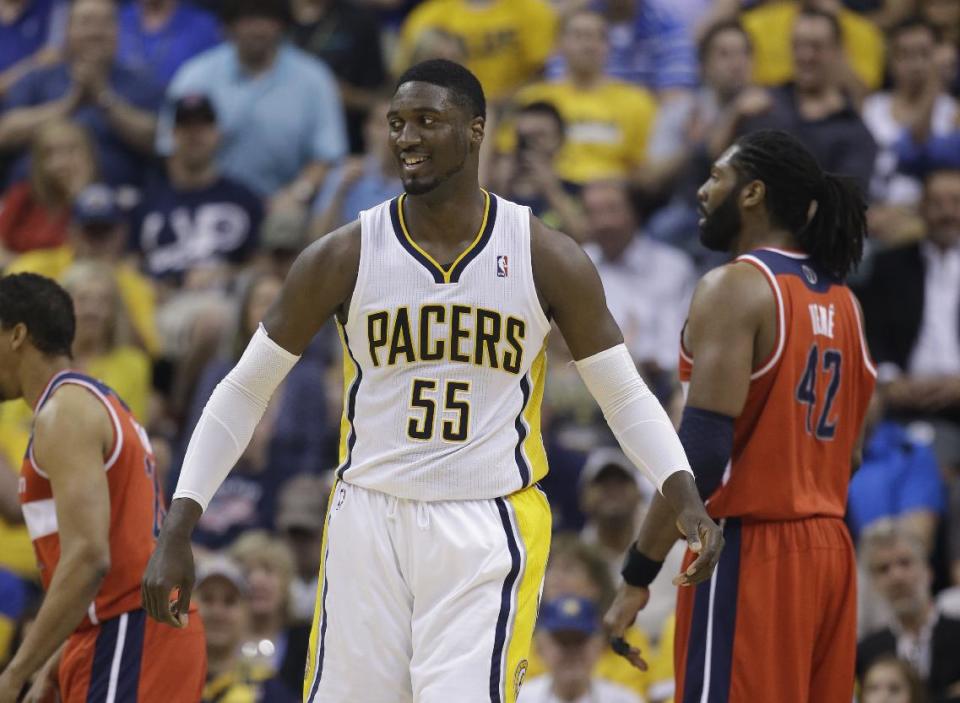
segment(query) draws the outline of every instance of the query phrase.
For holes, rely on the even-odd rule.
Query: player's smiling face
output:
[[[390,145],[398,164],[405,191],[412,195],[427,193],[463,170],[468,158],[479,146],[483,132],[483,119],[479,117],[470,118],[465,108],[458,103],[449,89],[423,82],[411,81],[401,85],[394,95],[387,115]]]

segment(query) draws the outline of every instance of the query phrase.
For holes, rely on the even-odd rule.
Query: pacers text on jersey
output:
[[[504,316],[498,311],[467,305],[424,304],[411,314],[408,306],[367,314],[367,334],[370,356],[375,367],[445,360],[499,369],[517,375],[521,370],[524,351],[523,347],[527,326],[525,320],[512,316]]]

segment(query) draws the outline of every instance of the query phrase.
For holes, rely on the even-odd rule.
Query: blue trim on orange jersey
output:
[[[138,692],[146,622],[146,611],[140,609],[128,613],[128,619],[123,652],[121,660],[116,691],[116,701],[136,703],[138,699]]]
[[[819,293],[827,293],[833,286],[842,285],[842,281],[824,271],[809,257],[797,258],[769,249],[756,249],[747,253],[763,262],[775,276],[792,276],[798,278],[809,290]]]
[[[522,405],[515,421],[515,427],[518,435],[518,439],[515,449],[515,459],[521,479],[521,488],[527,487],[530,480],[531,470],[522,450],[524,442],[527,438],[528,432],[527,428],[524,422],[523,416],[530,398],[530,386],[528,378],[525,374],[520,381],[520,387],[522,395]]]
[[[707,703],[728,703],[732,677],[732,665],[737,613],[738,587],[740,575],[741,523],[740,518],[727,518],[724,525],[724,548],[712,579],[697,585],[687,655],[683,703],[702,703],[704,686],[708,686]],[[706,659],[708,654],[710,658],[709,669],[709,680],[705,680],[707,665]],[[714,589],[712,614],[710,610],[710,589]],[[707,649],[708,639],[710,643],[709,653]]]
[[[501,680],[504,649],[507,639],[507,628],[510,616],[513,590],[520,573],[521,565],[521,554],[518,546],[506,501],[502,497],[495,500],[506,535],[508,548],[511,558],[511,567],[504,581],[501,596],[501,603],[495,633],[495,639],[491,662],[490,685],[490,703],[502,703],[501,688]]]
[[[109,620],[100,625],[100,631],[96,638],[86,699],[87,703],[100,703],[105,700],[108,691],[111,666],[117,642],[120,616]]]

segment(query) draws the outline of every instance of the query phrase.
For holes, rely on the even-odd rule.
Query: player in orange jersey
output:
[[[13,703],[32,676],[39,672],[30,700],[47,699],[40,691],[55,684],[64,703],[163,703],[199,701],[205,677],[205,641],[200,617],[191,617],[182,629],[166,628],[147,618],[141,607],[140,579],[154,546],[164,504],[156,485],[154,457],[148,438],[122,400],[110,388],[70,368],[75,323],[72,300],[54,281],[31,274],[0,277],[0,401],[24,398],[34,410],[34,426],[18,484],[24,519],[34,545],[46,594],[34,623],[0,679],[0,703]]]
[[[859,458],[864,417],[876,376],[863,335],[859,304],[842,281],[861,258],[865,229],[865,204],[848,180],[823,172],[806,148],[785,132],[763,131],[743,137],[713,165],[709,179],[700,189],[701,239],[708,248],[735,253],[737,259],[706,274],[697,287],[681,342],[680,376],[686,390],[686,404],[679,433],[711,516],[723,524],[726,546],[710,582],[679,591],[675,655],[678,703],[761,702],[794,703],[841,703],[853,697],[856,638],[855,552],[843,521],[850,475]],[[622,632],[649,598],[647,586],[678,535],[665,518],[670,510],[659,501],[651,509],[624,567],[625,581],[606,619],[614,637]]]

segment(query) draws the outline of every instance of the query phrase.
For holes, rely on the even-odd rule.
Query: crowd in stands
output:
[[[801,138],[826,170],[851,175],[870,198],[868,256],[850,280],[863,305],[868,340],[880,374],[867,428],[863,464],[852,479],[847,521],[860,558],[858,692],[861,703],[960,701],[960,82],[960,2],[954,0],[201,0],[0,0],[0,273],[32,271],[58,279],[74,298],[77,316],[75,366],[116,388],[151,436],[165,493],[171,496],[188,440],[211,391],[238,359],[300,249],[402,190],[384,118],[396,76],[413,62],[438,57],[462,62],[481,78],[489,103],[480,182],[581,242],[599,270],[610,307],[644,378],[676,419],[683,401],[676,374],[680,332],[698,275],[726,260],[697,241],[697,190],[713,163],[740,135],[762,128],[784,128]],[[326,499],[338,459],[343,389],[340,344],[332,326],[320,333],[274,396],[246,452],[197,525],[197,602],[206,625],[210,670],[204,701],[298,701],[314,604]],[[553,506],[556,530],[536,639],[519,702],[593,700],[614,703],[663,703],[673,696],[673,586],[684,546],[678,543],[629,637],[652,665],[639,672],[607,648],[599,624],[654,489],[619,451],[558,334],[553,334],[542,429],[552,471],[543,484]],[[16,502],[17,474],[29,438],[31,412],[21,401],[0,405],[0,668],[29,624],[38,602],[37,572]]]

